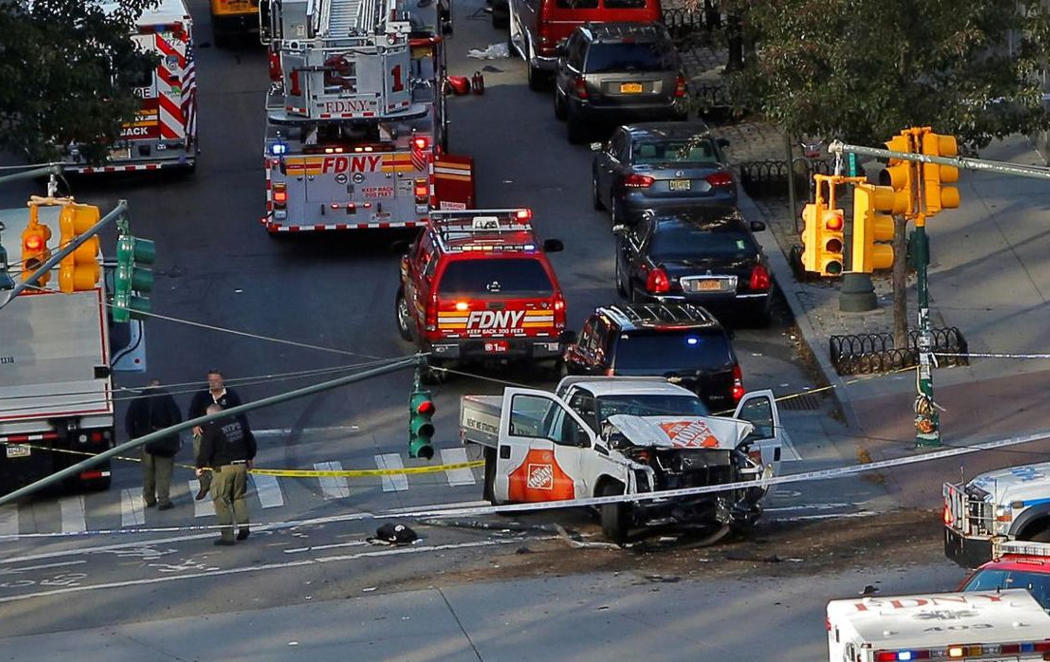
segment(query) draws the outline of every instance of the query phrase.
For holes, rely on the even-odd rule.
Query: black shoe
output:
[[[247,528],[240,528],[236,536],[236,540],[241,541],[246,540],[250,534],[250,530]]]
[[[232,546],[236,543],[232,540],[228,540],[220,538],[221,539],[213,540],[213,544],[217,546]]]
[[[162,510],[160,511],[166,510],[173,509],[175,505],[171,502],[167,502],[162,504],[158,505],[158,510]]]
[[[155,506],[157,502],[153,502],[145,501],[144,502],[146,508],[151,508]]]
[[[195,497],[195,500],[199,501],[204,499],[209,491],[205,488],[201,488],[198,492]]]

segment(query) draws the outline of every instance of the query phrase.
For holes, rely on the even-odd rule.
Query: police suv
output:
[[[401,338],[417,344],[421,351],[430,352],[430,366],[440,367],[471,362],[482,363],[520,361],[544,363],[558,370],[563,352],[566,313],[564,296],[546,254],[562,250],[562,242],[554,238],[540,242],[532,230],[530,209],[432,211],[427,226],[402,259],[400,281],[396,302],[396,319]],[[428,377],[440,379],[444,371],[428,371]]]

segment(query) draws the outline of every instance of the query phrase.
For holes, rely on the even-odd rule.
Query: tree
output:
[[[0,0],[0,107],[0,148],[23,154],[33,161],[60,159],[63,145],[80,144],[82,153],[92,162],[100,162],[113,142],[119,138],[120,125],[133,119],[140,100],[134,95],[134,83],[144,78],[156,65],[156,57],[141,52],[130,38],[139,15],[158,0],[125,0],[103,3],[87,0]]]
[[[744,17],[742,24],[758,42],[758,50],[730,80],[739,105],[756,110],[791,134],[841,139],[850,143],[879,146],[902,129],[911,126],[932,126],[937,133],[955,135],[963,149],[973,152],[995,138],[1047,129],[1050,118],[1042,103],[1043,91],[1039,78],[1050,54],[1050,17],[1043,0],[727,0],[728,9]],[[894,269],[894,325],[898,343],[903,341],[907,326],[906,290],[903,243],[905,220],[896,218],[897,248]]]

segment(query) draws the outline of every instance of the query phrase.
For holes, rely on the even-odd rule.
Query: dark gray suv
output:
[[[588,136],[590,127],[597,125],[614,125],[636,120],[686,120],[688,111],[688,90],[680,58],[665,27],[658,23],[602,23],[579,26],[570,36],[564,46],[560,47],[555,79],[554,108],[556,117],[567,121],[569,142],[583,142]]]

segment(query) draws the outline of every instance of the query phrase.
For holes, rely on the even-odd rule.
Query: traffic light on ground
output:
[[[887,269],[893,267],[894,251],[892,245],[880,242],[892,241],[894,233],[893,217],[880,212],[903,213],[903,199],[898,197],[892,187],[857,184],[854,189],[852,256],[852,271],[859,273],[870,273],[875,269]]]
[[[889,185],[893,191],[895,197],[894,206],[895,212],[907,216],[914,216],[917,211],[914,198],[916,183],[915,178],[916,164],[910,161],[890,158],[886,170],[888,181],[881,182]],[[907,133],[902,133],[886,143],[887,149],[891,151],[910,153],[916,152],[912,136]]]
[[[924,187],[925,213],[929,217],[945,209],[958,208],[960,201],[958,188],[954,186],[944,186],[944,183],[956,183],[959,178],[959,171],[957,167],[928,163],[921,164]],[[923,154],[930,156],[953,157],[959,155],[956,138],[950,135],[941,135],[933,133],[928,129],[924,129],[921,140],[921,150]]]
[[[47,244],[52,235],[51,229],[45,224],[39,223],[37,216],[37,206],[30,206],[30,222],[23,231],[21,245],[22,281],[26,280],[51,257],[51,252]],[[35,284],[42,287],[46,285],[50,278],[50,273],[46,272],[39,277]]]
[[[97,286],[101,273],[98,257],[99,253],[99,240],[97,236],[93,236],[80,245],[77,249],[62,259],[59,264],[59,284],[61,291],[66,293],[93,289]],[[98,207],[74,203],[69,203],[62,206],[59,219],[60,229],[60,246],[64,248],[73,242],[98,222],[101,216]]]
[[[424,389],[417,389],[410,396],[409,447],[409,455],[413,458],[431,459],[434,453],[431,443],[435,430],[431,419],[436,409],[429,391]]]
[[[152,270],[144,266],[153,264],[155,260],[155,249],[153,241],[134,237],[127,235],[123,235],[118,238],[116,251],[117,259],[117,268],[114,276],[113,319],[118,322],[127,322],[130,318],[141,319],[151,310],[151,301],[145,295],[153,290],[154,280]]]

